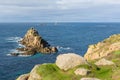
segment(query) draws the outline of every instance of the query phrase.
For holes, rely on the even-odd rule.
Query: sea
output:
[[[76,23],[72,22],[70,23],[0,23],[0,80],[14,80],[19,76],[22,74],[29,73],[33,67],[37,64],[50,63],[54,63],[58,55],[66,53],[75,53],[79,55],[84,56],[87,50],[89,45],[94,44],[103,40],[111,35],[120,33],[120,23],[86,23]],[[16,49],[17,48],[23,46],[17,42],[22,39],[27,31],[27,30],[31,28],[32,27],[39,31],[40,36],[48,42],[51,46],[55,46],[57,47],[59,51],[57,53],[51,54],[45,54],[39,53],[33,56],[12,56],[9,54],[13,52],[17,52]]]

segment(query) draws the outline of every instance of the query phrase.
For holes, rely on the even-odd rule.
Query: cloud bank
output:
[[[53,22],[57,21],[64,22],[99,22],[105,22],[103,21],[110,22],[120,22],[120,15],[119,17],[120,11],[120,0],[0,0],[0,22]]]

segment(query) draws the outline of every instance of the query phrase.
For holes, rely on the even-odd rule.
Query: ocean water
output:
[[[0,23],[0,80],[15,80],[19,75],[30,72],[30,71],[34,66],[35,64],[50,63],[54,63],[57,55],[65,53],[69,53],[72,52],[83,56],[87,50],[88,46],[88,45],[97,43],[97,42],[101,41],[106,38],[113,34],[117,34],[120,33],[120,23],[56,23],[58,24],[52,23]],[[32,56],[19,56],[17,57],[9,55],[9,53],[14,52],[16,52],[15,48],[23,46],[17,43],[19,42],[17,41],[21,40],[24,35],[29,28],[31,28],[32,27],[36,28],[39,32],[39,34],[53,46],[55,46],[58,48],[59,52],[54,54],[45,55],[40,53],[36,55]]]

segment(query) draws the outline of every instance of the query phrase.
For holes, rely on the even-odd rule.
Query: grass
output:
[[[101,80],[113,80],[111,79],[112,73],[112,68],[115,66],[97,66],[93,63],[95,63],[95,61],[91,61],[89,62],[90,66],[88,69],[91,70],[91,73],[85,77],[92,77],[99,78]]]
[[[61,70],[54,64],[44,64],[40,66],[37,71],[39,75],[40,74],[42,76],[43,80],[79,80],[80,78],[80,76],[75,76],[73,71],[71,70],[64,72],[66,71]]]
[[[82,77],[82,76],[79,75],[75,75],[74,72],[77,68],[85,68],[91,71],[92,72],[88,74],[90,75],[84,76],[83,77],[94,77],[98,78],[102,80],[115,80],[113,79],[112,78],[112,74],[114,74],[114,76],[118,76],[117,72],[115,75],[113,71],[114,67],[116,69],[114,66],[99,66],[99,67],[95,65],[92,63],[89,65],[80,65],[74,68],[67,71],[60,70],[56,65],[57,64],[48,63],[50,64],[43,64],[38,67],[37,72],[40,76],[41,74],[42,80],[80,80]],[[120,70],[120,68],[116,68],[118,69],[116,70]]]
[[[114,73],[113,74],[112,79],[115,80],[120,80],[120,70],[119,70]]]
[[[102,80],[113,80],[111,79],[112,75],[112,68],[108,66],[104,67],[101,67],[100,70],[96,70],[92,72],[96,75],[94,76]]]
[[[120,54],[120,50],[118,50],[114,52],[114,54],[118,54],[119,55]]]

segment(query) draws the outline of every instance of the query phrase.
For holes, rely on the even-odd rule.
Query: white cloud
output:
[[[8,6],[12,7],[10,6],[17,7],[28,7],[26,8],[31,7],[29,8],[33,7],[34,8],[47,9],[47,8],[50,9],[49,7],[54,7],[56,3],[55,1],[57,0],[51,0],[53,1],[49,0],[11,0],[13,1],[9,0],[0,0],[0,5],[2,6],[6,6],[4,7]]]
[[[56,21],[54,20],[63,21],[79,21],[84,20],[88,21],[93,20],[105,20],[105,18],[110,20],[117,18],[115,17],[120,18],[119,14],[120,14],[119,8],[120,10],[120,0],[0,0],[0,21],[7,21],[5,20],[11,21],[11,18],[14,21],[21,21],[21,20],[25,21],[29,21],[29,19],[33,20],[34,21],[38,20],[39,21]]]
[[[86,8],[98,6],[103,5],[119,5],[120,4],[120,0],[58,0],[57,3],[59,7],[59,8],[64,9],[75,9],[78,8],[76,9],[81,8]]]
[[[12,15],[18,16],[22,15],[25,16],[23,15],[28,15],[32,16],[29,14],[41,12],[42,14],[42,10],[44,13],[44,10],[50,10],[55,9],[55,4],[56,4],[55,0],[53,0],[53,2],[50,0],[45,0],[47,1],[43,0],[11,0],[13,1],[9,0],[0,0],[0,16],[3,17],[9,16]]]

